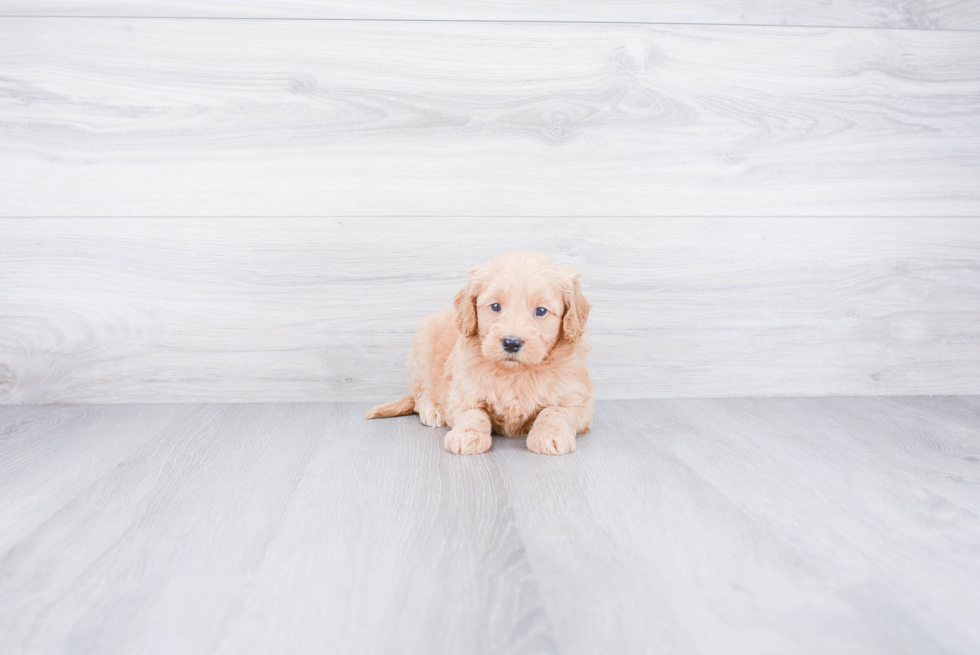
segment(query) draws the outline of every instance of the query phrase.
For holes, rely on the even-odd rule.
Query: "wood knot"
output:
[[[9,366],[0,363],[0,393],[4,393],[12,391],[15,385],[15,376]]]

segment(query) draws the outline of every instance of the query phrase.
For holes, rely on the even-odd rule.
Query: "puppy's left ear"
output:
[[[564,292],[565,311],[562,326],[565,339],[571,343],[577,342],[583,335],[591,307],[589,303],[582,293],[580,281],[580,273],[571,267],[564,267],[563,272],[566,277]]]

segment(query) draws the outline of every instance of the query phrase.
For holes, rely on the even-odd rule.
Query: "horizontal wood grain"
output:
[[[194,2],[189,0],[0,0],[0,16],[102,16],[348,19],[512,21],[576,21],[864,27],[935,29],[980,29],[980,6],[969,0],[794,0],[661,0],[642,2],[631,0],[536,0],[532,2],[477,0],[291,0],[285,1],[259,0]]]
[[[490,453],[466,458],[442,451],[443,429],[424,428],[415,416],[366,422],[366,404],[149,405],[0,407],[0,652],[9,653],[185,654],[330,653],[769,653],[890,655],[897,652],[971,655],[980,649],[980,627],[975,620],[980,591],[980,407],[978,398],[686,399],[598,402],[593,431],[579,438],[577,453],[557,458],[531,454],[521,439],[496,438]]]
[[[980,392],[980,219],[737,218],[591,219],[396,219],[392,218],[70,219],[0,219],[0,403],[92,402],[385,400],[402,392],[407,382],[405,359],[418,319],[449,304],[471,266],[504,252],[528,249],[546,252],[557,262],[579,266],[592,308],[590,366],[601,398],[706,396],[885,394],[967,394]]]
[[[798,28],[502,23],[45,19],[0,20],[0,180],[0,215],[17,216],[392,216],[901,215],[980,215],[980,32]]]

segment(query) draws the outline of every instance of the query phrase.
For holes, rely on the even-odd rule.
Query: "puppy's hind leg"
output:
[[[374,407],[365,414],[365,418],[369,419],[393,417],[411,414],[415,413],[415,402],[413,394],[408,394],[396,400]]]
[[[447,424],[442,410],[435,405],[431,400],[423,397],[416,404],[415,410],[419,415],[422,424],[431,427],[443,427]]]

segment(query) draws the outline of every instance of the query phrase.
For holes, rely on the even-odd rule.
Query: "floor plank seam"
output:
[[[511,491],[500,471],[501,461],[492,448],[489,453],[491,462],[493,462],[492,473],[497,484],[498,489],[502,490],[502,500],[505,504],[510,515],[516,539],[520,545],[522,557],[530,572],[539,601],[544,622],[548,630],[547,636],[554,647],[555,652],[561,652],[558,646],[557,635],[553,618],[541,585],[541,577],[529,554],[524,528],[520,522],[511,500]],[[494,435],[498,441],[507,438]]]

